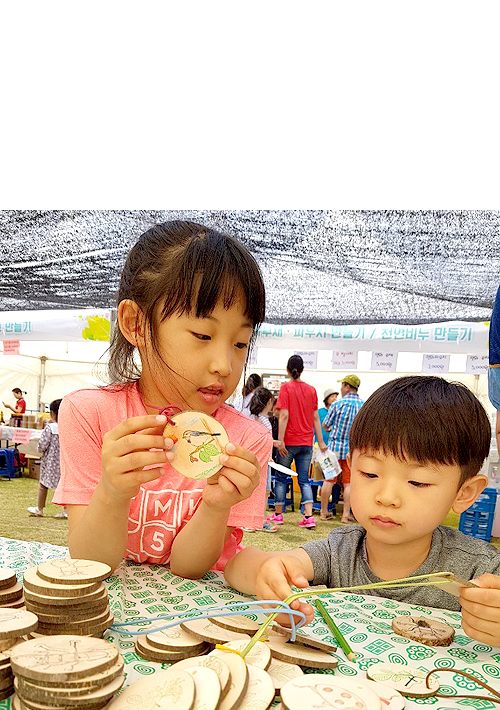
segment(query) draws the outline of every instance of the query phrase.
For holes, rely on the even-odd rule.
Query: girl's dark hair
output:
[[[262,385],[262,380],[261,376],[256,373],[251,373],[248,378],[242,389],[243,398],[249,394]]]
[[[126,260],[121,276],[117,298],[117,304],[126,299],[132,299],[140,308],[144,318],[144,326],[157,356],[161,358],[157,338],[158,325],[173,314],[192,314],[202,318],[210,315],[219,302],[228,310],[241,295],[246,315],[254,327],[252,341],[265,316],[265,289],[259,266],[253,257],[239,241],[215,230],[189,221],[172,221],[154,226],[143,234],[132,248]],[[109,353],[108,372],[111,382],[129,382],[138,379],[142,373],[134,358],[135,346],[128,342],[117,326],[112,333]]]
[[[433,376],[406,376],[391,381],[378,388],[364,403],[354,420],[349,437],[349,451],[381,451],[403,460],[411,459],[423,464],[459,465],[461,471],[460,486],[469,478],[477,474],[489,452],[491,436],[491,426],[484,407],[469,389],[461,383],[451,383],[442,378]]]
[[[291,375],[294,380],[297,380],[300,376],[304,368],[303,358],[299,355],[294,355],[289,358],[287,365],[287,369]]]
[[[57,400],[53,400],[50,404],[50,412],[52,412],[56,415],[56,419],[58,417],[58,413],[60,405],[62,401],[62,399],[55,399]]]
[[[16,387],[17,388],[13,388],[12,391],[14,393],[18,393],[22,395],[23,393],[23,392],[20,388]],[[24,394],[27,394],[26,390],[25,392],[24,390]]]
[[[273,395],[271,391],[264,387],[259,387],[255,389],[255,390],[249,405],[250,413],[255,416],[259,415],[271,399],[273,399]]]

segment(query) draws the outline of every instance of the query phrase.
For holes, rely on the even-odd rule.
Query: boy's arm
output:
[[[500,646],[500,575],[487,573],[473,580],[480,588],[468,587],[462,588],[459,600],[462,607],[462,626],[467,635],[480,642],[493,646]]]

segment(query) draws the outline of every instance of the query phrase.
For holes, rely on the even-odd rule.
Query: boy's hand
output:
[[[229,509],[234,505],[250,497],[259,484],[260,480],[260,464],[254,453],[240,446],[228,443],[225,448],[225,453],[220,456],[220,462],[225,466],[214,475],[207,479],[207,484],[203,491],[202,498],[207,506],[221,510]]]
[[[462,588],[459,600],[462,607],[462,627],[467,635],[480,642],[493,646],[500,646],[500,576],[491,574],[485,574],[473,580],[480,588],[466,587]]]
[[[275,599],[284,600],[292,594],[291,584],[300,588],[307,588],[309,585],[303,565],[296,557],[283,555],[284,556],[275,556],[267,558],[260,567],[255,580],[256,598],[266,600]],[[310,623],[314,617],[314,611],[311,605],[303,602],[299,599],[289,604],[292,608],[306,614],[306,623]],[[280,624],[287,627],[291,626],[289,614],[280,614],[275,620]]]
[[[173,441],[162,436],[167,418],[163,415],[145,415],[128,419],[116,426],[104,435],[101,458],[103,475],[101,481],[104,488],[111,497],[116,500],[129,500],[137,494],[141,484],[157,479],[164,473],[162,466],[173,459],[173,454],[169,450],[173,445]]]

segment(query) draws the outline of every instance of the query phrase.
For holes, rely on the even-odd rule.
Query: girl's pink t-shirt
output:
[[[58,414],[61,460],[61,478],[52,502],[62,505],[88,505],[101,476],[101,448],[104,434],[126,419],[146,414],[136,383],[128,385],[76,391],[64,397]],[[138,494],[131,499],[128,523],[127,558],[140,562],[165,564],[169,562],[172,543],[176,535],[193,515],[200,503],[205,482],[186,478],[165,463],[165,475],[149,483],[143,484]],[[251,420],[227,405],[221,405],[213,415],[225,428],[231,442],[252,451],[258,458],[261,468],[260,484],[250,498],[232,507],[227,525],[236,528],[226,542],[223,552],[213,569],[223,570],[227,562],[238,550],[243,535],[241,527],[262,528],[265,505],[267,467],[272,448],[272,437],[260,423]]]

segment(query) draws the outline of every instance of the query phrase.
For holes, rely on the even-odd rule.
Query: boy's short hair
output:
[[[460,486],[469,478],[478,473],[489,452],[491,437],[491,426],[484,407],[469,389],[461,383],[451,383],[442,378],[433,376],[407,376],[390,381],[379,388],[367,399],[355,418],[349,436],[350,451],[381,451],[401,459],[412,459],[422,464],[437,464],[458,465],[461,470]]]

